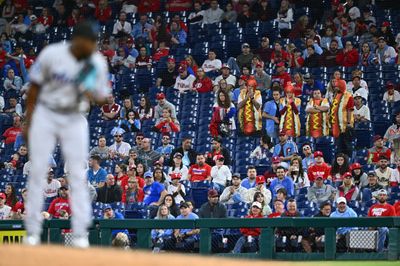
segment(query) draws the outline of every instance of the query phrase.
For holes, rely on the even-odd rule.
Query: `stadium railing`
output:
[[[187,220],[149,220],[137,219],[115,220],[94,220],[93,225],[90,229],[89,238],[92,245],[110,246],[112,239],[112,230],[123,229],[135,229],[137,233],[136,248],[151,250],[151,238],[150,233],[153,228],[166,229],[199,228],[200,232],[199,253],[203,255],[212,255],[211,230],[218,228],[262,228],[259,240],[259,251],[255,253],[235,254],[213,254],[216,255],[242,257],[262,259],[296,260],[400,260],[400,217],[383,217],[381,218],[290,218],[268,219],[209,219]],[[364,228],[385,227],[389,229],[387,250],[380,252],[337,252],[336,231],[340,227],[351,227]],[[282,227],[303,228],[324,228],[325,236],[325,246],[323,252],[304,253],[298,252],[291,253],[287,252],[277,252],[275,246],[276,237],[275,230]],[[63,234],[64,230],[70,228],[70,222],[66,220],[49,220],[44,223],[42,241],[54,244],[64,243]],[[4,231],[23,230],[23,225],[21,221],[0,221],[0,233]]]

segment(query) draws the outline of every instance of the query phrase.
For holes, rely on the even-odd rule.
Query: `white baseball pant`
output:
[[[25,222],[28,235],[39,235],[42,230],[42,217],[41,212],[44,202],[43,194],[49,165],[48,160],[54,149],[58,140],[61,144],[61,147],[64,160],[68,162],[68,182],[70,186],[70,202],[72,214],[72,224],[73,234],[77,236],[86,236],[87,230],[91,223],[92,212],[85,169],[85,164],[88,154],[88,126],[86,118],[80,114],[64,114],[56,113],[39,104],[33,113],[29,135],[29,149],[30,159],[32,163],[31,174],[28,181],[28,192],[26,205],[27,215]]]

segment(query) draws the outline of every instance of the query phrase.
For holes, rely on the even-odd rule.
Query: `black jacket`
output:
[[[213,206],[211,206],[209,202],[207,202],[203,204],[199,210],[198,214],[200,218],[227,218],[227,211],[226,206],[218,202],[217,205]]]
[[[109,203],[120,202],[122,198],[122,190],[120,186],[118,185],[114,185],[110,187],[109,187],[105,184],[104,186],[98,189],[97,194],[97,201],[100,202],[105,203]]]
[[[231,162],[230,153],[225,147],[221,147],[221,153],[224,157],[224,165],[230,166]],[[210,165],[210,166],[214,166],[215,164],[214,159],[213,161],[214,153],[216,151],[212,150],[209,154],[209,155],[206,159],[206,163]]]
[[[178,147],[173,150],[170,155],[170,161],[169,159],[170,165],[171,166],[175,165],[174,164],[173,161],[173,157],[175,153],[182,153],[180,154],[184,155],[184,152],[182,147]],[[196,163],[196,158],[197,154],[195,150],[191,149],[188,152],[189,159],[190,161],[190,165],[192,165]]]

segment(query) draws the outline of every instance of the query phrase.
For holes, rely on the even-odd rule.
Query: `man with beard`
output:
[[[224,189],[220,197],[220,202],[222,203],[231,204],[241,202],[247,202],[247,196],[248,190],[242,186],[241,185],[240,173],[234,173],[232,176],[232,185]]]
[[[395,164],[399,162],[400,154],[400,112],[396,114],[394,124],[388,128],[384,136],[384,141],[389,143],[392,149],[392,160]]]
[[[373,139],[374,146],[369,149],[368,150],[368,163],[371,164],[377,164],[379,159],[381,155],[385,155],[387,157],[385,158],[390,158],[391,154],[391,150],[388,148],[384,146],[383,138],[379,135],[375,135]]]
[[[375,204],[371,206],[368,212],[368,216],[371,217],[385,217],[396,216],[396,212],[393,206],[387,203],[387,191],[384,189],[382,189],[377,192],[378,203]],[[379,232],[378,250],[376,251],[380,252],[384,250],[384,244],[389,231],[387,227],[379,227],[381,228],[377,228]]]
[[[164,86],[165,87],[173,87],[175,83],[178,73],[176,69],[176,63],[175,58],[171,57],[170,56],[167,60],[167,69],[161,72],[157,79],[156,83],[156,87]]]
[[[378,178],[378,183],[385,188],[387,188],[390,186],[397,186],[399,182],[399,172],[395,169],[388,167],[388,159],[385,155],[381,155],[379,158],[378,166],[379,166],[375,171]]]
[[[192,147],[192,138],[189,136],[183,138],[182,142],[182,146],[175,149],[171,152],[169,161],[172,167],[173,165],[173,160],[175,153],[179,153],[183,155],[182,160],[183,165],[187,166],[188,167],[191,165],[195,164],[196,160],[196,152]]]
[[[206,161],[210,166],[214,166],[215,164],[215,156],[220,155],[222,155],[224,158],[224,165],[228,165],[228,167],[231,163],[230,154],[228,150],[220,144],[222,143],[222,137],[214,137],[212,141],[212,149],[211,151],[207,153],[207,159]]]
[[[197,154],[196,159],[197,163],[191,166],[188,173],[188,179],[192,182],[197,182],[204,181],[206,180],[211,181],[211,166],[206,163],[205,162],[205,158],[204,154]]]
[[[334,39],[332,39],[330,44],[329,46],[329,50],[325,50],[322,55],[322,65],[326,67],[337,67],[338,65],[336,61],[336,58],[340,51],[340,49],[338,49],[338,41]]]

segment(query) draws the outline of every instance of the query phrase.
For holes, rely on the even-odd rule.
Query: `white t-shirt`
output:
[[[221,60],[217,59],[211,60],[208,59],[204,61],[202,65],[202,68],[206,73],[211,71],[220,70],[222,66],[222,64]]]
[[[370,112],[369,108],[365,105],[361,105],[363,106],[359,109],[358,110],[356,106],[354,109],[354,116],[356,115],[360,115],[365,118],[369,121],[371,120],[370,117]]]
[[[181,175],[181,180],[180,178],[181,182],[183,180],[187,180],[188,172],[188,168],[184,165],[183,164],[182,168],[174,168],[170,167],[168,173],[169,176],[172,173],[180,173]]]
[[[83,91],[91,91],[92,94],[99,98],[106,97],[110,92],[108,77],[108,71],[107,64],[104,58],[99,52],[95,52],[89,59],[79,61],[74,57],[70,51],[70,44],[56,43],[47,46],[39,55],[30,71],[30,81],[41,86],[41,91],[38,97],[38,103],[54,110],[73,109],[78,106],[76,111],[81,111],[79,106],[85,106],[86,98],[80,96]],[[87,76],[84,82],[80,82],[85,86],[79,86],[77,81],[85,68],[90,69],[87,65],[92,65],[93,69],[87,72],[92,73]]]
[[[168,194],[172,194],[171,195],[177,191],[178,187],[175,187],[175,186],[171,184],[172,185],[169,185],[167,190]],[[175,203],[178,204],[179,204],[183,201],[185,201],[183,197],[182,198],[181,194],[179,194],[173,199],[175,199]],[[185,186],[183,185],[181,185],[181,192],[182,190],[185,194],[186,193],[185,188]]]
[[[226,182],[231,180],[232,178],[232,174],[228,166],[224,165],[220,166],[222,167],[214,166],[212,167],[211,172],[212,182],[218,183],[219,184],[223,186],[226,186]]]
[[[228,85],[232,85],[234,87],[236,84],[236,77],[234,75],[230,75],[225,79]],[[223,79],[222,75],[219,76],[214,80],[213,85],[218,85],[219,81]]]
[[[112,144],[109,148],[109,150],[113,152],[117,152],[123,155],[124,156],[128,156],[129,154],[129,150],[131,149],[131,145],[129,143],[125,142],[122,141],[120,145],[118,147],[116,143]]]
[[[175,89],[179,90],[180,93],[191,90],[193,88],[193,84],[196,79],[194,75],[189,74],[185,79],[182,79],[179,75],[177,78],[174,87]]]
[[[0,220],[4,220],[9,219],[11,210],[11,207],[7,205],[2,206],[4,207],[0,207]]]
[[[378,178],[378,183],[382,186],[386,188],[387,187],[390,185],[390,182],[400,182],[399,173],[397,170],[389,167],[387,167],[383,173],[380,168],[377,168],[375,171]]]
[[[58,190],[61,186],[61,183],[56,179],[52,179],[52,181],[50,183],[46,182],[46,185],[44,191],[44,197],[50,198],[55,197],[58,195]]]
[[[400,101],[400,93],[396,90],[395,89],[393,95],[389,96],[388,92],[385,92],[383,98],[384,101],[391,102],[395,102]]]

